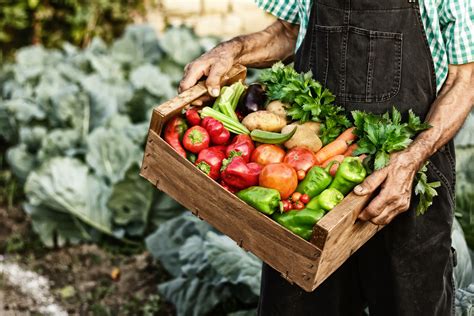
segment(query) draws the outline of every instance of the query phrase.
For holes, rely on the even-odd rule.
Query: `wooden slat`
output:
[[[313,237],[310,241],[322,249],[322,253],[315,283],[313,289],[319,285],[331,274],[335,271],[356,251],[378,231],[384,226],[375,225],[370,222],[362,222],[357,220],[357,216],[371,198],[370,196],[358,196],[351,192],[341,203],[322,218],[314,228]]]
[[[293,234],[263,214],[257,211],[227,191],[203,173],[197,170],[193,164],[181,157],[153,131],[150,130],[141,175],[165,192],[200,218],[205,220],[217,229],[231,238],[246,250],[250,251],[277,270],[281,272],[284,277],[308,291],[313,289],[321,251],[314,245]]]
[[[195,100],[208,93],[204,81],[202,81],[191,88],[183,92],[174,98],[154,108],[152,118],[150,125],[150,129],[154,131],[160,136],[162,128],[166,121],[180,112],[185,107]],[[229,85],[240,80],[245,80],[246,76],[246,67],[239,65],[235,65],[222,79],[221,86]]]

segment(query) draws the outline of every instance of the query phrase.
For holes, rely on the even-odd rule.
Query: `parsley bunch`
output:
[[[368,154],[374,156],[373,167],[376,171],[382,168],[389,164],[389,153],[406,149],[411,142],[413,137],[419,132],[427,129],[431,127],[428,123],[422,123],[419,117],[410,110],[408,114],[408,122],[402,123],[402,118],[399,111],[393,108],[391,113],[388,112],[382,115],[377,115],[360,111],[353,111],[351,112],[356,128],[355,132],[359,138],[357,142],[358,148],[353,155]]]
[[[426,162],[422,168],[417,172],[416,179],[417,183],[414,189],[416,195],[419,195],[419,202],[416,208],[416,215],[423,215],[428,209],[432,204],[434,197],[438,195],[436,189],[441,185],[439,181],[433,182],[428,182],[426,173],[427,169],[428,162]]]
[[[263,71],[260,76],[259,81],[266,85],[267,90],[266,93],[270,100],[279,100],[288,104],[287,113],[294,121],[298,121],[302,123],[312,120],[321,123],[321,139],[323,144],[327,144],[336,138],[345,129],[352,125],[346,116],[343,108],[333,104],[335,97],[327,88],[323,88],[321,84],[312,78],[312,72],[300,73],[296,72],[292,66],[284,66],[282,62],[278,62],[269,69]]]

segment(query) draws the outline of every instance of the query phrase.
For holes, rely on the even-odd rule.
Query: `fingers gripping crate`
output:
[[[368,197],[360,197],[351,193],[335,208],[328,213],[314,226],[311,240],[307,241],[294,234],[265,215],[259,212],[222,187],[196,168],[191,162],[177,154],[161,137],[161,132],[165,123],[192,102],[208,92],[205,86],[202,82],[173,99],[157,107],[153,111],[141,172],[142,176],[192,212],[196,216],[204,220],[235,241],[239,246],[252,253],[281,273],[283,277],[307,291],[312,291],[317,287],[361,246],[381,228],[369,222],[356,222],[357,215],[367,202]],[[229,84],[246,78],[246,67],[238,66],[231,70],[223,80],[223,84]]]

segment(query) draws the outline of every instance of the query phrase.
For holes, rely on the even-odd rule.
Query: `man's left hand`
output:
[[[412,192],[413,181],[416,174],[422,163],[419,159],[408,152],[400,152],[391,155],[390,164],[384,168],[374,172],[369,176],[359,185],[354,189],[354,193],[358,195],[367,195],[372,193],[379,187],[381,187],[380,193],[370,202],[366,208],[362,210],[358,217],[361,220],[365,221],[369,220],[376,225],[385,225],[389,223],[399,214],[408,210]]]

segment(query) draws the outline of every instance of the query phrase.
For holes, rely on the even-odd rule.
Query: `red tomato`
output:
[[[283,209],[285,212],[290,211],[292,205],[290,204],[292,203],[287,200],[284,200],[282,201],[283,205]]]
[[[297,171],[302,170],[306,172],[312,167],[316,164],[316,159],[313,152],[307,148],[299,147],[295,147],[288,152],[284,158],[283,162],[287,163],[291,166]]]
[[[297,173],[298,180],[301,181],[305,178],[306,174],[307,173],[303,170],[298,170]]]
[[[279,163],[283,161],[285,155],[285,151],[277,145],[268,144],[264,144],[257,147],[253,152],[251,156],[251,161],[258,163],[261,165],[265,165],[273,163]]]
[[[282,199],[287,199],[296,189],[298,182],[296,171],[289,165],[285,163],[278,163],[274,164],[270,164],[265,166],[261,172],[259,178],[259,184],[264,187],[271,188],[278,190]]]
[[[300,192],[294,192],[291,197],[291,201],[294,202],[295,202],[299,201],[302,195]]]
[[[308,194],[304,194],[302,195],[301,196],[299,200],[303,203],[306,204],[310,201],[310,198]]]
[[[300,201],[296,201],[298,202],[293,203],[293,208],[297,210],[301,210],[305,208],[305,205]]]

